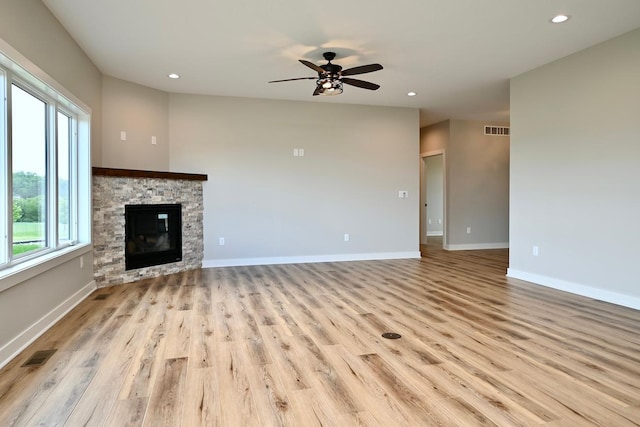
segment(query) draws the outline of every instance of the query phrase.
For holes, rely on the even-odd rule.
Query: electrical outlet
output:
[[[120,134],[120,140],[122,141],[126,141],[126,131],[121,131]]]
[[[225,245],[225,239],[224,237],[220,237],[219,240],[219,245],[221,246]]]
[[[471,234],[471,228],[469,225],[466,229],[466,233],[469,234]]]
[[[157,140],[156,136],[152,136],[151,139],[151,143],[152,145],[156,145],[157,144]]]
[[[345,233],[344,236],[344,241],[347,242],[350,240],[350,235],[347,233]]]
[[[538,246],[533,246],[532,249],[532,255],[536,257],[539,256],[539,250]]]

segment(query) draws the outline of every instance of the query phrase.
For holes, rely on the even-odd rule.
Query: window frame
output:
[[[92,251],[91,240],[91,159],[90,136],[91,110],[58,83],[0,39],[0,201],[0,260],[0,292],[78,256]],[[46,161],[45,184],[45,247],[17,255],[13,255],[13,181],[11,99],[12,84],[45,104]],[[69,202],[68,212],[69,240],[61,239],[59,235],[60,172],[58,130],[58,113],[69,118],[68,153],[68,180]]]
[[[77,240],[77,229],[78,223],[77,218],[78,214],[77,179],[77,143],[78,133],[77,128],[78,120],[76,116],[63,106],[57,105],[55,110],[56,130],[56,140],[55,144],[56,154],[56,176],[58,181],[60,177],[60,155],[59,150],[60,146],[59,135],[59,115],[61,114],[67,117],[69,125],[68,146],[69,151],[67,160],[68,166],[68,175],[69,209],[68,213],[69,233],[69,239],[61,242],[59,228],[60,224],[60,214],[59,205],[56,213],[57,217],[56,228],[56,237],[58,244],[58,248],[68,245]],[[59,180],[56,192],[56,199],[60,202],[59,186]]]
[[[10,266],[14,264],[40,256],[53,250],[51,237],[52,233],[51,227],[52,221],[51,217],[52,211],[51,203],[56,194],[50,194],[53,185],[51,177],[53,172],[52,165],[56,160],[55,153],[52,149],[52,133],[56,130],[51,128],[51,114],[53,101],[32,89],[30,85],[19,78],[13,78],[9,72],[6,84],[6,118],[8,126],[7,139],[1,142],[8,145],[8,150],[11,154],[7,160],[7,179],[9,192],[7,196],[12,203],[13,199],[13,119],[12,87],[14,86],[43,103],[45,108],[45,151],[44,202],[44,247],[32,250],[16,256],[13,252],[13,220],[8,228],[9,234],[7,242],[10,247],[6,253],[6,258],[0,259],[0,270],[6,265]]]

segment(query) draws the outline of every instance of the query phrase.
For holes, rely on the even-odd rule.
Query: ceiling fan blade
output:
[[[321,94],[323,90],[322,86],[321,85],[317,85],[317,86],[314,92],[313,91],[313,96],[316,96]]]
[[[366,89],[372,90],[376,90],[381,86],[376,84],[369,82],[361,80],[349,78],[341,78],[343,79],[339,79],[344,83],[354,86]]]
[[[284,82],[289,81],[304,80],[308,80],[312,79],[313,80],[317,79],[317,77],[304,77],[302,78],[296,78],[280,80],[270,81],[267,83]]]
[[[300,59],[299,62],[321,74],[327,73],[326,72],[326,70],[309,61],[304,60]]]
[[[353,75],[368,73],[384,69],[383,66],[379,64],[368,64],[370,65],[365,65],[351,68],[341,71],[342,76],[346,76]]]

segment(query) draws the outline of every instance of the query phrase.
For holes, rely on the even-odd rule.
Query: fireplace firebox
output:
[[[182,260],[182,221],[181,204],[154,204],[152,205],[125,205],[125,269],[129,270],[156,265],[165,264]]]

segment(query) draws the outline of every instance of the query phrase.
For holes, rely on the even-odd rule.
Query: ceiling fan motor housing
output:
[[[335,59],[336,55],[336,53],[334,52],[325,52],[324,51],[323,56],[327,61],[331,61],[331,60]]]
[[[342,71],[342,67],[338,65],[329,63],[328,64],[322,65],[320,67],[325,70],[327,74],[338,77],[340,72]]]

